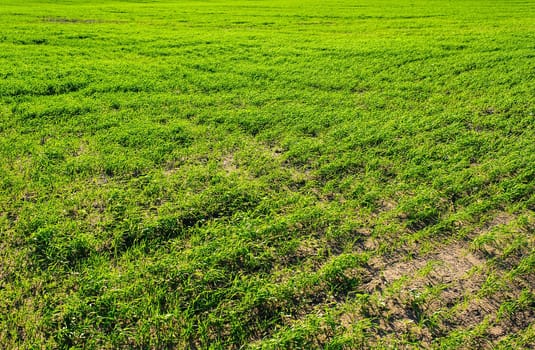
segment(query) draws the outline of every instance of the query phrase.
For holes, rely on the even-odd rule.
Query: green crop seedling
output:
[[[0,349],[118,349],[382,349],[405,348],[462,349],[490,348],[515,349],[535,347],[535,258],[535,6],[531,0],[379,0],[298,0],[130,1],[108,0],[1,0],[0,15]]]

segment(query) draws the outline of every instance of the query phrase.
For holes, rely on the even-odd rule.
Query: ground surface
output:
[[[185,1],[169,2],[61,1],[37,2],[2,0],[0,12],[0,338],[1,348],[210,348],[214,349],[361,348],[517,349],[535,347],[535,214],[535,2],[527,1]]]

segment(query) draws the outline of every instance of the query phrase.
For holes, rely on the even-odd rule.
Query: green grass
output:
[[[0,12],[0,348],[119,348],[286,349],[425,348],[448,349],[483,348],[516,349],[535,347],[535,8],[532,1],[427,1],[419,0],[359,1],[38,1],[2,0]]]

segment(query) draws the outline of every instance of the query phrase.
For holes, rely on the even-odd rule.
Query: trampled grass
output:
[[[41,1],[3,0],[0,7],[0,338],[1,348],[67,348],[356,349],[365,348],[510,349],[535,347],[535,215],[535,4],[531,1],[346,1]]]

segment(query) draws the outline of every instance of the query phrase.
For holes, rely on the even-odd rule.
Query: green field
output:
[[[475,0],[190,1],[0,0],[0,349],[169,349],[535,349],[535,1]]]

